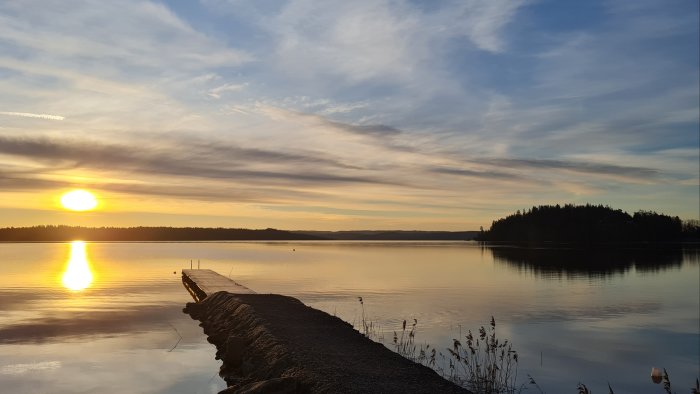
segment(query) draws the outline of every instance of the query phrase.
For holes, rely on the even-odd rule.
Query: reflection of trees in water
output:
[[[639,272],[658,272],[673,268],[679,268],[684,262],[697,265],[700,260],[700,248],[639,248],[629,249],[615,248],[581,249],[525,248],[502,246],[483,246],[491,252],[495,261],[524,271],[528,271],[540,276],[580,276],[599,277],[625,273],[633,268]]]
[[[700,245],[695,246],[697,247],[683,249],[683,261],[689,264],[700,265]]]

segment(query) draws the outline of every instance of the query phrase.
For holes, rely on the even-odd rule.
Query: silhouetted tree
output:
[[[690,225],[685,227],[680,219],[650,211],[638,211],[633,216],[621,210],[601,205],[578,205],[568,204],[561,206],[557,204],[537,206],[529,210],[520,211],[493,222],[489,230],[479,233],[478,240],[487,241],[506,241],[532,243],[553,242],[568,242],[589,244],[619,242],[665,242],[682,240],[684,236],[697,233],[697,228]]]
[[[690,219],[692,220],[687,220],[683,222],[682,226],[682,230],[683,238],[689,240],[693,239],[697,240],[700,239],[700,220]]]

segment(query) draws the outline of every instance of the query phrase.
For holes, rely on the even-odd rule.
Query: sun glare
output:
[[[64,194],[61,198],[61,203],[64,208],[75,211],[85,211],[94,209],[97,205],[97,200],[93,194],[87,191],[83,190],[74,190]]]
[[[81,241],[75,241],[71,243],[71,254],[65,271],[62,277],[62,282],[65,287],[71,290],[76,291],[82,290],[88,287],[94,279],[87,259],[85,242]]]

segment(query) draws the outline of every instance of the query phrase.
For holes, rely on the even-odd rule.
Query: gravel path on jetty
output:
[[[469,393],[463,389],[442,378],[430,368],[412,362],[363,336],[347,323],[326,313],[306,306],[294,297],[266,294],[235,294],[218,292],[197,303],[188,303],[184,311],[194,319],[199,320],[210,342],[217,346],[217,357],[223,361],[220,374],[230,387],[221,393],[454,393]]]

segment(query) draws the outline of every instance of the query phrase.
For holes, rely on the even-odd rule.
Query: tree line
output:
[[[76,240],[93,241],[216,241],[273,240],[422,240],[472,240],[476,235],[477,231],[288,231],[269,228],[260,230],[256,229],[187,227],[183,228],[167,227],[130,227],[126,228],[110,227],[91,227],[42,225],[44,226],[0,228],[0,242],[59,242]]]
[[[44,226],[0,228],[0,241],[11,242],[42,242],[82,240],[89,241],[205,241],[228,240],[316,240],[321,238],[306,234],[301,234],[269,228],[265,229],[211,228],[185,227],[181,228],[169,227],[130,227],[126,228],[108,227],[55,226],[46,225]]]
[[[558,204],[536,206],[524,211],[515,213],[494,221],[489,230],[482,230],[476,238],[481,241],[504,241],[534,243],[553,242],[594,244],[632,242],[672,242],[700,239],[700,223],[696,220],[683,222],[680,218],[643,210],[631,215],[621,210],[602,205],[579,205],[567,204],[562,206]]]

